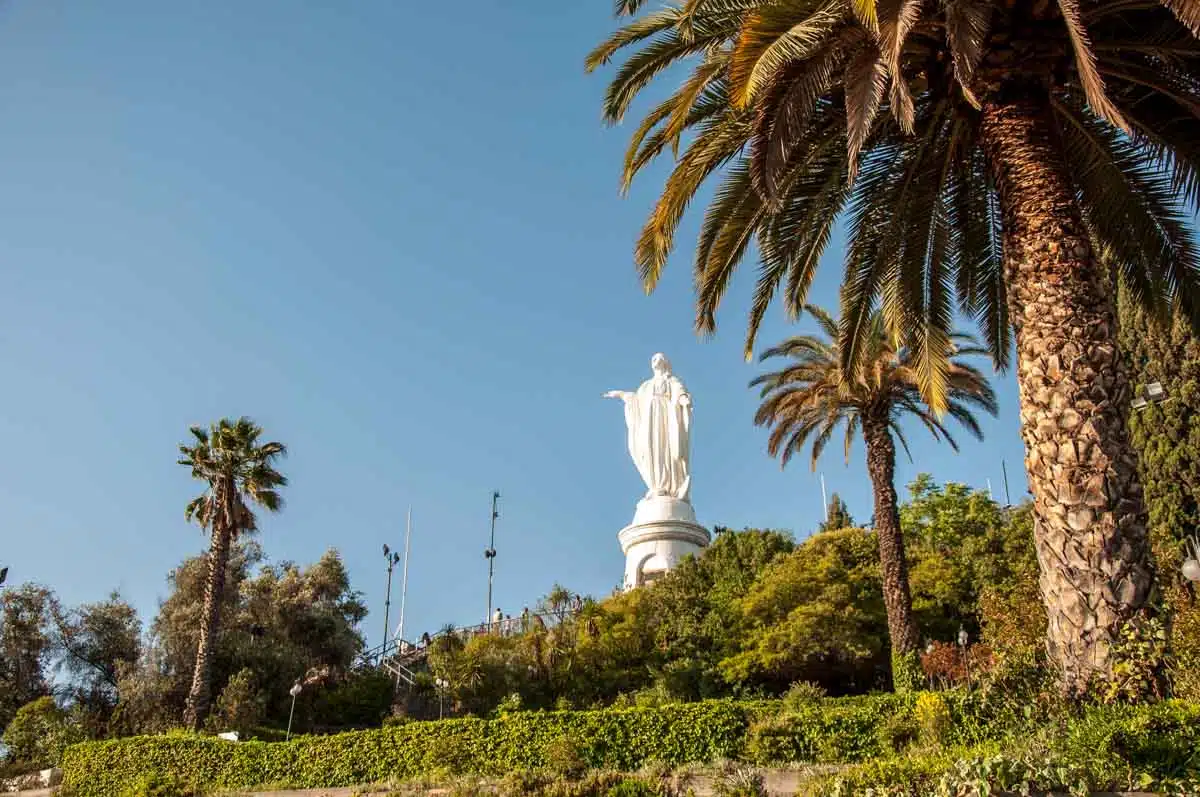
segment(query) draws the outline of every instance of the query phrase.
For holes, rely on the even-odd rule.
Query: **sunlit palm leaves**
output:
[[[957,313],[972,317],[998,366],[1007,365],[1010,337],[1002,254],[1003,223],[979,133],[980,107],[1035,85],[1054,124],[1083,217],[1130,294],[1161,313],[1175,309],[1200,325],[1200,257],[1190,222],[1200,196],[1200,6],[1194,1],[1107,3],[1096,0],[1057,0],[1053,4],[994,0],[891,0],[880,4],[852,0],[694,0],[637,16],[642,3],[626,0],[616,10],[632,18],[587,60],[591,70],[627,47],[635,51],[613,79],[605,104],[606,119],[618,122],[653,78],[680,62],[694,62],[694,70],[675,94],[650,111],[632,138],[621,186],[670,147],[676,164],[637,243],[635,258],[645,289],[653,290],[674,247],[676,227],[692,199],[708,180],[719,180],[704,217],[694,268],[697,331],[714,333],[717,309],[745,253],[756,249],[761,261],[744,350],[749,358],[764,314],[781,292],[790,317],[799,314],[836,218],[844,220],[849,235],[838,345],[848,375],[867,362],[868,333],[877,308],[887,333],[910,354],[915,382],[937,413],[949,409],[947,342]]]
[[[924,425],[937,440],[944,440],[957,451],[957,443],[938,416],[924,403],[919,386],[920,382],[912,352],[895,346],[880,313],[873,314],[867,321],[862,366],[853,378],[845,378],[837,340],[838,324],[825,310],[810,306],[808,310],[825,336],[795,336],[763,352],[761,361],[784,360],[782,367],[757,377],[750,385],[760,387],[762,400],[755,418],[756,425],[769,427],[768,451],[786,465],[794,455],[810,445],[812,469],[836,431],[843,426],[843,447],[847,460],[854,438],[864,426],[886,427],[907,452],[908,448],[900,422],[909,415]],[[967,356],[984,353],[966,336],[955,334],[946,342],[948,413],[976,438],[982,434],[973,412],[979,409],[995,414],[997,408],[994,394],[984,375],[962,360]]]
[[[281,510],[284,501],[278,489],[287,485],[287,479],[275,469],[274,462],[286,454],[286,446],[277,442],[258,442],[263,430],[246,417],[235,420],[223,419],[206,430],[198,426],[191,427],[192,445],[180,445],[180,464],[191,468],[193,478],[206,482],[208,487],[203,494],[189,502],[185,510],[186,520],[194,520],[205,530],[219,524],[222,532],[235,535],[256,530],[256,519],[248,504],[255,504],[271,511]],[[224,516],[225,506],[231,506],[234,516]]]

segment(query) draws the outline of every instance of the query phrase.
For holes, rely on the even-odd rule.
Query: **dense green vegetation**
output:
[[[84,744],[69,749],[64,762],[65,784],[83,797],[107,797],[155,772],[207,787],[241,787],[267,783],[286,783],[299,787],[344,786],[413,777],[432,771],[501,774],[514,770],[538,768],[576,756],[586,768],[602,767],[629,770],[653,759],[671,764],[736,757],[744,738],[748,720],[746,710],[730,703],[702,703],[650,709],[633,709],[586,712],[513,713],[492,720],[470,719],[406,723],[377,730],[318,737],[304,737],[288,743],[234,743],[188,735],[145,737]]]
[[[0,723],[13,730],[20,707],[42,706],[35,716],[55,718],[65,738],[103,738],[161,732],[182,726],[186,697],[193,678],[199,631],[197,621],[208,573],[205,557],[189,558],[168,575],[169,593],[145,633],[134,609],[117,594],[102,601],[66,610],[49,590],[29,583],[0,592]],[[298,680],[307,684],[296,705],[296,726],[305,729],[377,726],[392,702],[392,681],[375,673],[348,674],[363,641],[356,627],[367,612],[338,555],[331,551],[307,568],[290,563],[268,564],[258,544],[246,541],[234,545],[226,568],[222,631],[214,641],[211,666],[217,698],[209,726],[215,730],[252,730],[260,726],[283,727],[289,714],[288,688]],[[49,766],[58,760],[54,745],[32,748],[9,744],[8,759],[23,759],[31,767]],[[51,695],[58,704],[51,713],[44,710]]]
[[[432,655],[432,674],[449,682],[447,693],[455,711],[484,715],[503,706],[532,708],[591,707],[610,703],[652,705],[670,700],[782,695],[794,682],[810,681],[835,696],[888,688],[891,680],[887,623],[875,533],[863,528],[845,527],[820,532],[798,544],[788,535],[772,531],[719,529],[710,548],[651,586],[586,605],[580,616],[515,637],[479,636],[465,642],[452,638],[439,640]],[[1027,508],[1005,510],[982,493],[957,485],[938,486],[923,476],[913,483],[900,515],[909,564],[914,617],[923,651],[933,645],[930,677],[956,682],[966,676],[954,666],[961,654],[953,644],[961,628],[968,633],[970,648],[989,668],[998,654],[1027,663],[1040,645],[1045,622],[1036,595],[1036,567]],[[544,609],[562,609],[552,595]]]
[[[1185,537],[1200,533],[1200,425],[1194,421],[1200,414],[1200,341],[1183,323],[1158,321],[1121,296],[1121,342],[1128,356],[1138,391],[1154,381],[1163,386],[1166,400],[1149,403],[1130,417],[1131,436],[1138,453],[1150,522],[1151,540],[1160,573],[1160,586],[1170,618],[1171,644],[1177,658],[1192,662],[1200,661],[1200,608],[1195,599],[1194,589],[1179,576]],[[1175,667],[1174,685],[1176,693],[1200,701],[1200,667]]]
[[[815,470],[820,455],[836,431],[844,432],[844,453],[848,461],[852,443],[861,429],[873,497],[874,535],[877,541],[884,604],[887,616],[893,687],[899,692],[918,688],[921,679],[918,661],[919,637],[914,617],[908,569],[895,486],[896,441],[908,451],[903,421],[919,422],[938,440],[957,450],[956,440],[942,420],[950,417],[971,435],[982,437],[975,413],[981,410],[996,414],[996,398],[986,378],[964,358],[984,353],[967,335],[952,336],[959,349],[946,365],[946,416],[940,416],[921,400],[921,378],[911,349],[899,348],[878,311],[865,321],[870,331],[864,344],[864,369],[861,378],[847,380],[843,367],[836,320],[822,308],[808,305],[806,310],[817,322],[825,336],[796,335],[762,353],[763,363],[780,361],[784,364],[755,378],[750,385],[760,387],[761,402],[755,417],[756,425],[769,427],[768,452],[786,465],[793,455],[811,447],[811,466]]]
[[[664,767],[727,760],[763,765],[806,763],[849,765],[805,783],[802,794],[857,794],[867,787],[896,788],[894,793],[927,795],[939,785],[988,784],[1010,788],[1141,788],[1196,783],[1200,775],[1200,706],[1170,702],[1146,708],[1100,707],[1082,713],[1024,712],[1015,700],[984,692],[924,693],[913,695],[799,699],[761,703],[708,702],[648,708],[509,713],[491,720],[469,719],[405,723],[377,730],[298,739],[287,743],[233,743],[186,734],[86,743],[68,749],[64,762],[67,793],[81,797],[133,793],[140,783],[173,783],[174,795],[195,788],[238,788],[268,783],[297,787],[340,786],[469,773],[504,777],[512,785],[515,773],[542,771],[580,781],[588,769],[631,771],[649,765]]]
[[[911,484],[898,513],[909,563],[914,617],[921,639],[921,677],[928,692],[889,694],[891,660],[875,533],[854,525],[837,500],[827,527],[801,542],[777,531],[719,529],[710,548],[648,587],[592,602],[573,614],[569,590],[554,589],[540,606],[552,619],[514,635],[445,636],[435,643],[417,685],[379,729],[392,697],[392,680],[383,673],[347,670],[362,643],[354,628],[365,612],[334,553],[308,568],[265,564],[255,543],[242,541],[230,551],[222,629],[214,646],[214,731],[234,728],[268,741],[235,743],[179,732],[196,648],[195,615],[207,576],[203,558],[188,560],[172,574],[172,592],[143,640],[135,617],[118,598],[64,613],[49,594],[27,586],[0,597],[15,608],[46,605],[43,620],[0,628],[0,650],[22,648],[14,634],[44,629],[31,646],[49,662],[97,651],[136,656],[99,669],[116,675],[70,675],[57,696],[29,704],[9,727],[15,754],[43,765],[56,760],[63,746],[81,738],[104,739],[68,748],[63,760],[76,794],[145,794],[190,795],[186,788],[278,784],[333,786],[442,773],[542,772],[520,778],[530,792],[555,794],[554,772],[609,788],[621,778],[580,773],[728,759],[755,766],[804,762],[839,766],[833,774],[812,777],[812,794],[859,793],[866,783],[921,795],[968,777],[974,782],[1114,785],[1180,782],[1200,772],[1189,723],[1200,718],[1197,704],[1171,702],[1139,709],[1077,708],[1063,701],[1043,660],[1044,628],[1028,507],[1005,509],[983,492],[921,476]],[[305,736],[284,745],[269,729],[286,723],[288,685],[307,678],[295,724]],[[1176,653],[1176,676],[1197,662]],[[376,729],[324,736],[314,734],[356,727]],[[431,685],[435,677],[449,684],[440,694]],[[434,721],[440,708],[455,719]]]
[[[893,346],[911,353],[915,380],[933,413],[947,413],[953,328],[964,315],[975,319],[997,369],[1015,362],[1027,478],[1032,494],[1048,649],[1064,687],[1080,700],[1130,688],[1129,666],[1160,670],[1158,613],[1146,509],[1129,428],[1129,371],[1117,339],[1115,293],[1119,284],[1140,307],[1171,310],[1200,331],[1200,252],[1193,223],[1200,200],[1200,154],[1192,130],[1200,103],[1200,14],[1192,1],[1107,3],[1090,0],[945,0],[939,3],[787,0],[655,4],[617,0],[619,24],[585,59],[590,72],[619,57],[601,107],[611,125],[635,115],[621,179],[625,189],[639,173],[654,171],[664,183],[632,252],[645,290],[654,290],[672,257],[685,214],[699,197],[706,207],[693,251],[696,330],[716,333],[716,313],[744,259],[761,261],[748,313],[745,355],[751,357],[763,318],[776,300],[799,322],[835,227],[843,233],[838,344],[845,391],[871,377],[872,316],[881,314]],[[1137,679],[1153,696],[1161,681]],[[1144,664],[1131,665],[1130,647]]]

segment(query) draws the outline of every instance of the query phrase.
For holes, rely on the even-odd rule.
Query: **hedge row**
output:
[[[413,723],[381,729],[318,737],[305,737],[284,743],[237,742],[187,735],[136,737],[70,746],[63,757],[64,786],[78,797],[113,797],[130,784],[155,776],[176,779],[197,787],[234,789],[274,783],[299,788],[339,787],[414,777],[436,771],[494,774],[546,766],[548,753],[566,741],[588,766],[632,770],[653,759],[671,764],[738,757],[746,735],[748,710],[734,703],[717,701],[646,709],[514,713],[490,720],[466,719]]]
[[[1030,753],[1029,767],[1055,749],[1052,772],[1065,772],[1064,766],[1098,774],[1104,760],[1121,761],[1122,771],[1151,773],[1158,779],[1185,778],[1200,772],[1200,705],[1177,703],[1134,709],[1095,709],[1068,720],[1020,718],[1004,700],[997,705],[979,694],[923,693],[914,696],[880,695],[792,703],[784,710],[779,702],[740,703],[727,701],[597,711],[517,712],[489,720],[467,719],[411,723],[377,730],[298,738],[286,743],[232,742],[191,735],[170,735],[85,743],[68,748],[62,762],[67,791],[80,797],[113,797],[132,784],[154,777],[197,787],[234,789],[271,784],[305,788],[349,786],[444,772],[492,775],[543,768],[602,768],[631,771],[652,760],[672,765],[736,758],[758,764],[794,762],[867,763],[844,776],[854,787],[921,783],[923,788],[959,763],[952,750],[974,750],[970,755],[987,757],[999,749],[1014,750],[1017,743],[1042,735],[1050,740]],[[899,756],[915,743],[920,749],[944,751],[929,758]]]
[[[1092,708],[1078,716],[1055,722],[1031,731],[1028,736],[927,751],[919,754],[885,757],[864,761],[809,785],[804,794],[825,797],[870,793],[883,797],[926,797],[932,795],[1011,793],[1073,793],[1129,791],[1200,795],[1200,705],[1177,700],[1149,706]]]

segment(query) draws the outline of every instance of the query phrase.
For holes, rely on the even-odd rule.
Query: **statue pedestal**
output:
[[[618,533],[618,539],[626,559],[624,587],[628,590],[653,581],[675,567],[682,558],[689,554],[699,555],[712,539],[708,531],[697,523],[694,510],[689,502],[665,496],[658,496],[639,500],[633,522]]]

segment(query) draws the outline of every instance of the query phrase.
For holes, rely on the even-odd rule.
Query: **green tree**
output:
[[[1122,291],[1120,326],[1122,348],[1129,357],[1136,387],[1141,390],[1151,383],[1161,383],[1166,394],[1165,401],[1151,402],[1130,417],[1131,436],[1138,453],[1155,555],[1165,571],[1166,583],[1179,578],[1182,541],[1200,527],[1200,425],[1193,421],[1200,413],[1200,341],[1180,318],[1166,325],[1148,315]]]
[[[345,567],[335,550],[305,568],[290,562],[269,565],[256,542],[244,539],[233,545],[226,568],[221,630],[213,642],[211,661],[213,693],[219,695],[233,676],[244,669],[254,672],[255,688],[264,698],[264,723],[285,725],[290,705],[288,690],[295,682],[313,676],[320,682],[305,688],[297,704],[296,726],[339,726],[341,717],[324,709],[337,703],[324,700],[327,692],[340,688],[350,667],[362,649],[363,641],[356,627],[367,614],[360,594],[353,590]],[[194,661],[202,628],[200,620],[208,577],[208,561],[203,555],[187,559],[170,574],[171,589],[151,627],[153,646],[143,657],[143,666],[135,673],[126,673],[120,688],[123,713],[135,732],[153,731],[164,716],[174,723],[180,721],[194,670]]]
[[[205,492],[190,502],[184,513],[189,522],[194,520],[211,535],[208,571],[194,673],[185,711],[185,723],[196,730],[202,726],[209,710],[212,691],[212,651],[220,623],[220,610],[224,592],[226,568],[231,545],[241,535],[253,532],[257,527],[252,505],[276,513],[284,503],[279,491],[288,481],[274,466],[275,461],[286,454],[285,445],[277,442],[259,442],[263,430],[245,417],[236,420],[222,419],[206,430],[198,426],[191,427],[192,445],[180,445],[180,464],[190,468],[192,477],[207,484]]]
[[[1037,566],[1027,507],[1010,510],[1001,507],[984,492],[959,483],[936,484],[928,474],[921,474],[908,486],[909,498],[899,511],[907,549],[913,560],[911,571],[914,611],[923,636],[942,641],[954,641],[960,627],[977,639],[984,624],[984,603],[1020,590],[1024,596],[1031,587],[1035,595]],[[1020,619],[1033,634],[1044,639],[1045,625],[1044,610],[1037,606]]]
[[[908,573],[894,481],[895,436],[908,451],[900,423],[904,416],[912,416],[926,426],[936,439],[944,439],[957,451],[956,442],[936,415],[922,401],[915,353],[893,345],[881,313],[870,318],[866,365],[859,374],[848,377],[843,370],[836,321],[823,310],[811,306],[807,308],[829,340],[813,336],[796,336],[763,353],[761,361],[786,358],[783,368],[759,376],[750,384],[760,386],[762,401],[755,418],[756,425],[771,427],[767,450],[785,466],[793,455],[811,444],[811,463],[814,470],[820,455],[838,427],[844,425],[844,452],[848,461],[853,439],[860,429],[866,445],[867,468],[873,487],[875,526],[893,659],[893,677],[897,691],[916,687],[919,640],[913,615]],[[973,409],[996,413],[995,395],[984,376],[959,358],[979,352],[964,337],[955,335],[956,357],[946,364],[948,414],[976,437],[982,436]]]
[[[82,730],[63,709],[58,706],[52,697],[44,696],[22,706],[4,731],[3,740],[11,760],[30,764],[40,768],[49,768],[57,765],[66,747],[85,738]]]
[[[879,571],[878,544],[871,532],[854,527],[816,534],[765,569],[738,605],[746,619],[740,645],[720,661],[720,670],[729,683],[759,685],[778,695],[795,681],[812,681],[834,694],[868,691],[887,675],[888,623]]]
[[[1130,417],[1130,433],[1138,454],[1150,524],[1150,539],[1161,576],[1163,596],[1172,616],[1171,641],[1176,664],[1173,684],[1177,695],[1200,698],[1200,605],[1193,590],[1182,577],[1183,541],[1200,530],[1200,426],[1194,420],[1200,413],[1200,341],[1179,317],[1167,324],[1151,317],[1122,290],[1119,303],[1121,344],[1128,357],[1138,391],[1155,382],[1163,386],[1166,400],[1149,403]]]
[[[1200,14],[1192,2],[1101,3],[1094,0],[949,0],[940,4],[901,0],[868,13],[875,3],[830,4],[809,0],[686,3],[639,15],[643,0],[621,0],[617,13],[634,17],[587,57],[589,71],[633,48],[606,91],[604,114],[613,123],[621,120],[640,91],[680,61],[695,64],[680,89],[648,112],[627,148],[623,184],[669,149],[676,163],[634,249],[644,288],[653,290],[669,257],[680,218],[703,184],[721,174],[702,224],[695,260],[697,328],[712,333],[716,309],[752,239],[763,264],[749,315],[747,357],[766,311],[781,288],[788,313],[799,316],[836,219],[845,218],[847,235],[840,356],[851,374],[869,361],[871,311],[880,301],[889,331],[912,350],[920,388],[938,413],[947,408],[947,345],[957,309],[976,318],[998,367],[1007,367],[1014,330],[1023,435],[1048,621],[1048,649],[1073,695],[1114,676],[1111,650],[1126,624],[1146,614],[1153,583],[1142,493],[1128,434],[1128,375],[1115,341],[1113,297],[1098,252],[1107,252],[1134,299],[1149,307],[1176,306],[1196,328],[1200,319],[1200,262],[1190,221],[1200,195],[1200,140],[1194,134],[1200,97]]]
[[[115,591],[104,601],[80,606],[68,612],[54,611],[55,635],[54,644],[58,654],[58,670],[67,676],[65,688],[69,693],[71,702],[80,710],[90,736],[101,736],[119,699],[118,690],[119,674],[122,668],[136,664],[141,652],[141,624],[135,609]]]
[[[818,532],[854,527],[855,523],[844,501],[835,491],[830,498],[826,512],[826,519],[821,522],[818,527]]]
[[[51,694],[47,672],[53,653],[52,619],[57,608],[57,600],[50,590],[39,585],[27,583],[0,593],[0,727],[6,726],[14,717],[18,709],[40,697]]]

